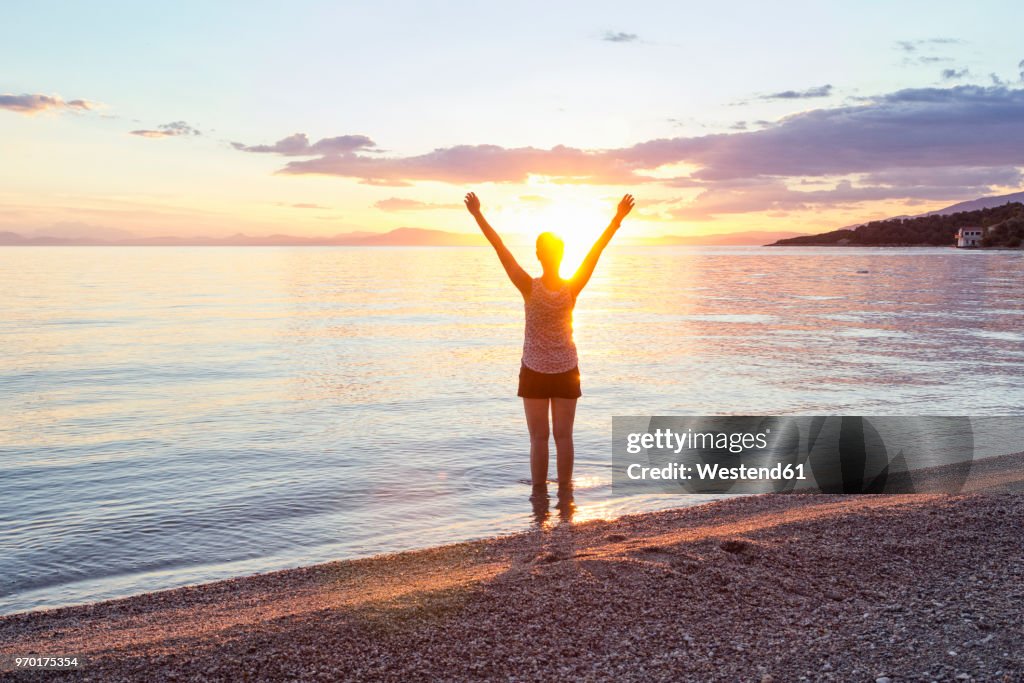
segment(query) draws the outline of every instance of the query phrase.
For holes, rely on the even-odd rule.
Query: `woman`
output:
[[[565,247],[562,240],[548,231],[537,237],[536,254],[542,268],[542,276],[533,279],[521,267],[483,216],[478,197],[470,191],[465,198],[465,205],[496,252],[507,274],[524,298],[526,322],[518,394],[523,400],[530,440],[531,481],[535,490],[546,488],[549,456],[549,433],[554,432],[559,490],[570,489],[574,460],[572,433],[577,400],[581,393],[576,349],[572,334],[572,312],[578,296],[589,280],[602,253],[634,205],[634,198],[627,193],[620,202],[615,217],[595,243],[574,275],[566,281],[558,274]]]

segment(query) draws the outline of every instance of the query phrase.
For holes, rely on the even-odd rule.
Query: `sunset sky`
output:
[[[475,231],[460,202],[465,191],[475,189],[498,230],[535,233],[546,228],[579,235],[600,231],[624,191],[638,196],[634,234],[696,234],[754,230],[820,231],[872,218],[927,211],[956,201],[1020,190],[1024,163],[1024,51],[1017,28],[1024,20],[1021,2],[549,3],[243,3],[11,3],[4,7],[5,36],[0,52],[0,229],[29,234],[116,236],[122,231],[139,235],[330,234],[408,226]]]

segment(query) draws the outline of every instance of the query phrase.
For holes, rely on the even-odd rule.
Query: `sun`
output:
[[[536,236],[543,232],[553,232],[565,241],[565,253],[561,269],[562,278],[570,277],[574,273],[593,244],[610,222],[615,213],[615,203],[607,199],[559,188],[554,192],[546,193],[538,200],[510,204],[503,207],[500,212],[500,222],[506,229],[520,234],[532,243]]]

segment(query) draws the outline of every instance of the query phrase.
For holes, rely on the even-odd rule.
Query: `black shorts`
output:
[[[569,399],[578,398],[582,395],[580,383],[580,374],[578,366],[568,371],[559,373],[543,373],[535,371],[523,365],[519,372],[518,396],[525,398],[565,398]]]

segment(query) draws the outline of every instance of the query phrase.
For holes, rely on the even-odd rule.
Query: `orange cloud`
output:
[[[464,208],[459,204],[446,204],[425,202],[409,199],[392,197],[387,199],[381,200],[375,203],[374,207],[384,211],[405,211],[422,210],[445,209],[459,209]]]

